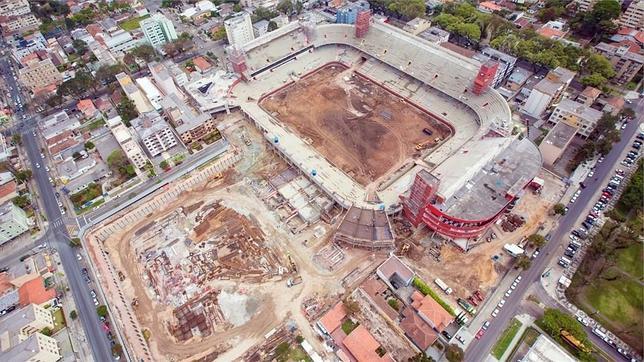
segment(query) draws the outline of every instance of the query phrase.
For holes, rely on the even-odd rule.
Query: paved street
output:
[[[551,241],[542,248],[540,256],[534,260],[531,267],[522,273],[523,280],[517,287],[510,297],[506,298],[506,303],[492,323],[486,334],[479,341],[475,340],[471,343],[466,351],[466,361],[479,361],[488,354],[491,348],[497,340],[510,320],[518,313],[519,305],[526,295],[526,291],[530,288],[533,283],[539,283],[542,274],[552,258],[560,256],[557,252],[561,243],[568,240],[567,235],[572,229],[578,227],[576,223],[578,216],[595,203],[594,195],[596,190],[603,187],[605,183],[605,179],[609,176],[613,166],[621,162],[620,157],[624,149],[630,146],[632,136],[638,131],[638,122],[632,120],[622,134],[620,142],[615,145],[610,153],[605,158],[604,162],[596,166],[595,173],[595,178],[586,182],[586,188],[572,206],[567,214],[560,219],[558,227],[551,234]],[[600,343],[594,339],[592,334],[591,339],[597,347],[602,349],[610,356],[618,360],[624,359],[615,350],[607,346],[603,341]],[[640,99],[635,110],[638,118],[644,111],[644,99]],[[486,319],[488,315],[480,317]]]

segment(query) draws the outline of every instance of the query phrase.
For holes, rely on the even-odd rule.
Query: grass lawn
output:
[[[136,29],[140,27],[139,26],[140,21],[151,16],[148,14],[141,17],[130,19],[123,22],[118,25],[124,30],[129,31],[131,31]]]
[[[101,205],[105,202],[105,200],[104,198],[97,201],[90,205],[90,206],[79,209],[76,213],[79,215],[84,213],[97,207]]]
[[[313,361],[311,359],[304,350],[299,344],[297,344],[289,349],[288,360],[291,361],[304,361],[309,362]]]
[[[620,278],[613,280],[597,279],[585,292],[585,298],[592,307],[600,312],[601,316],[620,323],[624,325],[628,325],[635,321],[640,321],[642,317],[642,310],[644,307],[644,298],[642,294],[642,287],[638,281],[625,278]]]
[[[54,327],[53,331],[54,333],[59,330],[65,327],[65,320],[62,309],[60,308],[53,312],[52,314],[54,321]]]
[[[99,119],[85,124],[84,126],[83,124],[83,128],[85,128],[89,131],[92,131],[104,126],[105,125],[105,121],[103,119]]]
[[[513,318],[510,323],[497,342],[493,348],[491,354],[498,359],[502,359],[501,358],[509,346],[514,337],[518,333],[519,329],[523,324],[515,318]]]
[[[342,323],[341,327],[345,334],[348,335],[356,328],[358,327],[359,323],[355,323],[349,319],[347,319]]]
[[[644,278],[644,264],[643,245],[640,243],[629,246],[629,247],[625,249],[621,249],[616,252],[616,262],[618,267],[623,271],[629,274],[633,277],[639,279]]]

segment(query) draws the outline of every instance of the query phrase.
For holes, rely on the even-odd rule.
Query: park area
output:
[[[643,170],[641,164],[620,199],[615,209],[607,213],[610,218],[594,238],[593,242],[566,292],[569,299],[639,352],[642,353],[642,345],[644,325],[644,286],[642,282],[644,275],[644,251],[640,239],[643,235],[642,216]]]
[[[341,64],[330,64],[318,69],[289,85],[262,99],[260,103],[263,109],[277,118],[311,145],[335,166],[342,170],[362,185],[367,185],[401,166],[411,156],[421,154],[417,149],[430,149],[451,136],[451,129],[445,124],[377,84]]]
[[[140,26],[140,22],[151,15],[148,14],[137,18],[132,18],[122,22],[119,24],[122,29],[128,31],[132,31],[139,28]]]

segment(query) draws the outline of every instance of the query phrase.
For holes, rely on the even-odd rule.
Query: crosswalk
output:
[[[60,218],[55,220],[50,223],[50,227],[55,228],[60,228],[64,227],[67,231],[70,236],[73,236],[77,234],[79,230],[78,223],[77,225],[76,220],[70,219],[72,220]]]

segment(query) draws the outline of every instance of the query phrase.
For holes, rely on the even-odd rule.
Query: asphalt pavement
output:
[[[25,103],[12,67],[12,61],[7,55],[0,59],[0,71],[6,83],[10,86],[14,112],[17,120],[14,130],[22,130],[22,142],[31,164],[25,166],[32,170],[34,180],[39,190],[39,197],[44,209],[42,210],[49,221],[49,228],[41,239],[32,244],[28,244],[9,255],[4,255],[0,261],[7,261],[23,251],[27,251],[44,241],[48,242],[49,246],[57,250],[71,289],[72,289],[78,315],[96,361],[107,361],[112,360],[111,347],[106,335],[102,330],[95,306],[88,291],[88,286],[82,276],[76,250],[69,245],[70,238],[64,222],[60,222],[63,218],[56,199],[54,187],[49,183],[49,176],[45,169],[44,161],[40,156],[41,151],[32,130],[36,126],[36,121],[24,108]],[[16,104],[19,100],[23,107],[19,108]]]
[[[492,328],[489,328],[480,340],[475,340],[471,343],[466,351],[465,361],[481,361],[487,355],[502,333],[509,322],[518,312],[520,303],[524,298],[527,291],[533,283],[539,283],[542,274],[552,258],[560,258],[556,251],[560,244],[568,240],[567,234],[574,228],[579,227],[575,223],[579,215],[584,212],[597,201],[593,198],[596,189],[604,187],[605,180],[614,165],[621,162],[620,156],[625,148],[630,146],[632,137],[639,129],[638,125],[641,120],[641,115],[644,111],[644,99],[640,99],[636,107],[636,121],[631,121],[623,132],[621,139],[605,157],[604,161],[595,167],[595,178],[584,182],[587,187],[580,195],[575,203],[570,206],[567,214],[560,219],[558,226],[551,234],[551,241],[542,248],[539,257],[533,260],[531,267],[522,273],[523,280],[506,300],[506,304],[493,321]],[[622,356],[603,342],[599,343],[591,337],[591,341],[615,360],[625,360]]]

